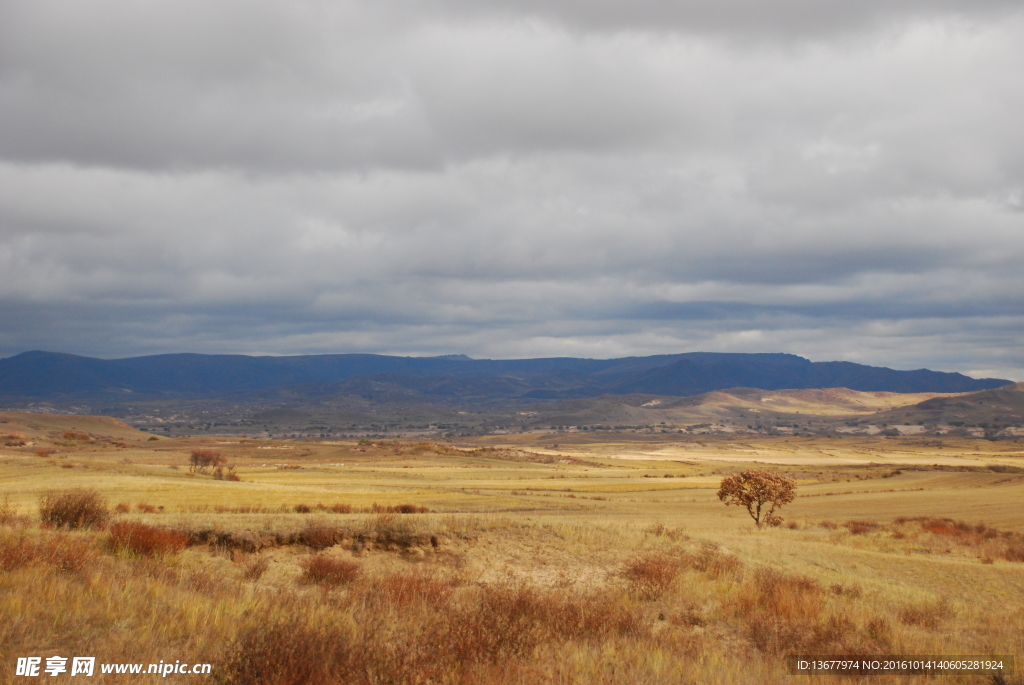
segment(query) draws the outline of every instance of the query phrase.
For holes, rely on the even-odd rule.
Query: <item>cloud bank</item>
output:
[[[175,351],[263,353],[368,352],[506,357],[566,355],[600,357],[687,351],[779,351],[902,368],[926,367],[1024,380],[1024,111],[1024,11],[1019,2],[936,0],[826,4],[804,0],[689,2],[386,0],[379,2],[261,2],[8,0],[0,12],[0,356],[40,348],[109,357]]]

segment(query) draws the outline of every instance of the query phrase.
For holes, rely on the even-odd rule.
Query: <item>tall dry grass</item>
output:
[[[923,593],[894,601],[854,575],[817,577],[735,555],[711,543],[677,536],[628,534],[581,525],[540,529],[515,520],[444,518],[429,524],[448,531],[463,531],[467,555],[478,545],[581,545],[604,558],[606,575],[593,582],[563,585],[529,581],[485,581],[438,556],[437,560],[406,563],[395,553],[378,552],[351,559],[343,549],[314,552],[303,546],[228,559],[214,547],[188,547],[172,557],[156,554],[101,554],[116,530],[49,530],[3,525],[0,529],[0,616],[0,653],[35,654],[44,645],[110,662],[173,659],[214,664],[215,682],[265,685],[417,683],[440,685],[573,684],[790,683],[783,657],[796,650],[818,653],[1006,653],[1020,649],[1024,612],[1010,606],[999,616],[985,616]],[[384,514],[359,522],[365,532],[407,531],[412,517]],[[780,529],[758,534],[760,540],[783,546],[794,532]],[[13,663],[0,662],[0,681],[13,680]],[[882,531],[854,535],[859,545]]]

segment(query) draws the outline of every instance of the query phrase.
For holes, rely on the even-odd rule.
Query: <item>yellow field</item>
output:
[[[1024,553],[1024,449],[1012,442],[852,438],[783,438],[742,441],[671,442],[667,437],[604,443],[596,436],[497,436],[454,445],[403,442],[317,443],[206,438],[153,440],[126,427],[80,417],[38,418],[5,414],[0,419],[0,502],[8,500],[0,541],[0,682],[12,681],[16,656],[89,653],[109,662],[185,660],[211,662],[214,682],[707,683],[790,683],[783,656],[792,651],[839,654],[1024,655],[1024,563],[1014,555]],[[92,487],[121,509],[111,521],[135,521],[221,542],[154,557],[111,551],[107,533],[40,530],[36,507],[44,491]],[[715,494],[722,476],[750,467],[777,470],[798,481],[797,499],[781,511],[787,525],[758,531],[744,511],[720,504]],[[315,528],[338,536],[320,555],[357,565],[357,580],[335,586],[302,578]],[[234,466],[240,483],[189,472],[189,453],[196,448],[217,449]],[[279,643],[286,634],[300,635],[309,660],[327,659],[335,670],[301,674]],[[85,541],[84,563],[61,566],[59,551],[18,557],[25,549],[61,549]],[[412,504],[431,513],[377,514],[374,510]],[[137,682],[147,676],[98,675],[93,682]],[[962,675],[945,677],[945,682],[1018,682]],[[907,675],[880,682],[933,682],[928,677]],[[599,618],[565,623],[578,610]],[[356,650],[343,659],[335,647],[340,641]],[[480,631],[506,637],[481,644]],[[816,675],[812,682],[850,682]],[[259,676],[242,663],[263,664]]]

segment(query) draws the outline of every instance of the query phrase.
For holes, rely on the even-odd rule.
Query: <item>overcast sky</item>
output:
[[[1024,4],[1017,0],[862,0],[832,4],[815,0],[287,0],[0,0],[0,357],[36,348],[111,358],[165,352],[468,354],[475,357],[619,356],[692,351],[788,351],[811,358],[1024,379]]]

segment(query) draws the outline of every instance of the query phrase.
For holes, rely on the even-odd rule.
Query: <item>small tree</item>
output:
[[[744,506],[759,529],[764,525],[777,526],[781,524],[783,519],[775,514],[775,509],[791,502],[795,497],[795,481],[775,473],[759,470],[746,470],[735,476],[723,478],[717,497],[727,505],[737,505]]]
[[[219,451],[208,449],[195,449],[191,451],[190,460],[190,472],[204,472],[206,468],[222,466],[226,460]]]

